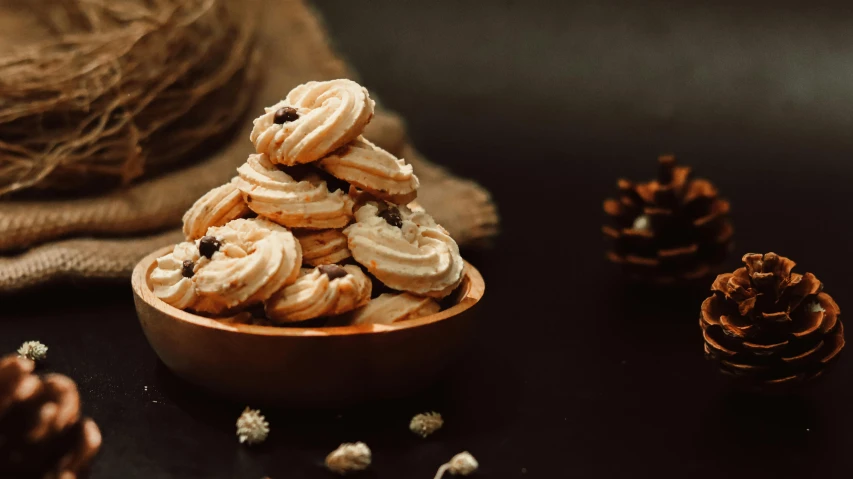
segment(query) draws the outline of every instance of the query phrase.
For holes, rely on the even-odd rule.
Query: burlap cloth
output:
[[[241,132],[218,152],[183,169],[98,197],[53,201],[0,201],[0,294],[13,292],[55,281],[128,280],[135,263],[152,250],[181,240],[180,225],[182,215],[193,202],[210,189],[228,181],[252,150],[248,135],[252,118],[246,118]],[[316,13],[301,0],[273,1],[266,2],[259,34],[265,78],[253,102],[251,112],[262,111],[263,106],[275,103],[293,87],[306,81],[358,77],[333,50]],[[453,176],[446,170],[424,159],[408,142],[401,118],[380,108],[365,134],[368,138],[412,164],[421,181],[418,201],[463,245],[479,245],[497,232],[498,216],[488,192],[475,183]]]

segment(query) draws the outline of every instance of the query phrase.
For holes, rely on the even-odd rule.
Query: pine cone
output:
[[[635,184],[625,179],[619,179],[620,199],[605,199],[604,210],[611,218],[615,226],[603,226],[603,233],[612,240],[613,245],[607,256],[613,262],[621,265],[626,272],[633,277],[658,283],[669,283],[684,279],[695,279],[709,274],[712,267],[722,262],[730,250],[733,231],[728,215],[730,207],[728,201],[718,198],[716,189],[708,180],[691,178],[691,168],[677,165],[674,156],[660,156],[657,181]]]
[[[700,323],[704,336],[706,357],[716,362],[722,371],[749,386],[764,389],[774,389],[793,386],[820,376],[837,358],[845,343],[839,308],[829,295],[822,292],[823,284],[810,273],[803,275],[791,272],[796,263],[773,253],[744,255],[743,260],[746,265],[732,273],[718,275],[712,286],[713,295],[703,302]]]
[[[75,383],[65,376],[53,374],[40,378],[33,374],[34,362],[14,355],[0,359],[0,477],[55,479],[76,479],[97,453],[101,443],[101,434],[94,422],[89,419],[80,417],[80,401]]]

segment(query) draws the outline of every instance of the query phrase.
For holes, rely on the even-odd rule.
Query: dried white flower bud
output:
[[[18,355],[34,361],[40,361],[46,359],[48,347],[37,341],[29,341],[22,344],[22,345],[17,351]]]
[[[451,459],[449,471],[453,474],[466,476],[471,474],[477,470],[479,465],[475,458],[468,452],[466,451],[458,454]]]
[[[237,434],[240,443],[257,444],[266,440],[270,430],[269,425],[264,416],[260,414],[260,410],[254,410],[247,407],[238,419],[236,424],[237,428]]]
[[[476,460],[469,452],[465,451],[456,455],[447,463],[440,467],[434,479],[441,479],[446,471],[456,475],[467,476],[473,473],[478,469],[479,465]]]
[[[436,412],[428,412],[414,416],[410,423],[410,430],[414,433],[419,435],[424,438],[437,431],[442,427],[444,422],[442,416]]]
[[[371,463],[371,452],[367,445],[362,442],[346,443],[342,444],[334,451],[327,456],[325,461],[326,467],[330,470],[339,474],[345,474],[348,472],[365,470]]]

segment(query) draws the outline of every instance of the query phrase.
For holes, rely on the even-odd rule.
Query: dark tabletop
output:
[[[853,358],[848,351],[824,381],[796,397],[759,397],[732,392],[705,363],[697,320],[699,306],[711,282],[675,291],[631,287],[603,259],[601,204],[620,176],[647,180],[654,175],[656,154],[673,151],[699,175],[712,179],[731,204],[737,247],[725,267],[735,269],[742,253],[775,251],[797,260],[799,272],[815,272],[843,309],[853,302],[853,275],[848,277],[853,230],[848,192],[853,184],[853,20],[847,7],[825,2],[500,1],[318,1],[339,48],[358,67],[361,81],[388,106],[407,116],[415,143],[431,158],[480,181],[494,193],[503,217],[503,232],[491,250],[464,252],[488,282],[479,327],[466,356],[442,382],[415,398],[344,411],[265,411],[273,427],[268,443],[251,449],[236,443],[234,422],[244,406],[212,398],[172,376],[150,350],[138,326],[128,286],[61,286],[0,301],[0,351],[12,351],[24,340],[39,339],[51,347],[45,369],[66,373],[78,381],[88,414],[96,419],[104,433],[104,448],[92,471],[92,478],[273,478],[332,477],[320,466],[325,455],[343,441],[364,441],[374,450],[374,467],[360,477],[430,479],[439,465],[458,452],[469,449],[481,463],[480,477],[592,478],[845,477],[853,476]],[[444,430],[423,441],[406,430],[411,415],[426,410],[438,410],[447,418]]]

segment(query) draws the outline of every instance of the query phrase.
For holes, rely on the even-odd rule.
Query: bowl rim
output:
[[[463,276],[468,278],[463,283],[464,290],[458,303],[437,313],[410,320],[389,324],[366,324],[346,326],[312,327],[282,327],[229,323],[184,311],[166,303],[155,296],[147,281],[150,272],[154,267],[156,259],[169,253],[175,246],[171,245],[157,249],[140,260],[133,269],[131,284],[134,294],[147,304],[174,319],[203,327],[231,332],[261,336],[305,337],[341,336],[392,332],[415,328],[438,322],[463,313],[481,300],[485,290],[485,283],[479,271],[464,259]]]

